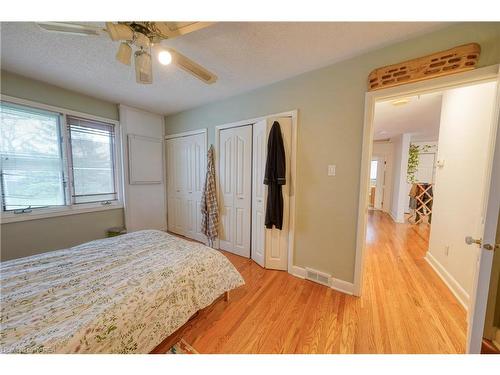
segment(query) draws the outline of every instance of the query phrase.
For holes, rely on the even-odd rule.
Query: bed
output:
[[[186,322],[199,310],[208,306],[225,293],[244,284],[242,277],[226,257],[217,251],[196,242],[188,241],[161,231],[147,230],[87,243],[74,247],[0,263],[1,286],[0,349],[2,353],[148,353]]]

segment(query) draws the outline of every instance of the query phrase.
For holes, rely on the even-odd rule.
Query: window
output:
[[[1,114],[1,141],[0,145],[1,163],[1,173],[3,200],[3,210],[7,211],[21,209],[51,206],[65,206],[63,155],[62,154],[59,115],[3,103]]]
[[[0,108],[0,181],[2,201],[2,211],[20,214],[38,211],[43,208],[58,209],[70,209],[87,205],[108,205],[118,200],[117,183],[118,183],[115,152],[115,125],[107,123],[11,103],[2,101]]]
[[[114,126],[99,122],[68,116],[68,126],[70,139],[72,166],[73,188],[72,195],[76,204],[100,201],[108,201],[116,199],[114,163],[113,153],[114,147]]]

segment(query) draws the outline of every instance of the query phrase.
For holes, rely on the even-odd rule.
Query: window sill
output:
[[[32,220],[43,219],[47,218],[71,215],[102,211],[118,209],[123,208],[123,204],[120,202],[113,202],[112,204],[104,206],[100,204],[91,204],[76,206],[72,206],[52,208],[36,209],[29,213],[16,214],[9,212],[1,214],[1,220],[0,224],[4,224]]]

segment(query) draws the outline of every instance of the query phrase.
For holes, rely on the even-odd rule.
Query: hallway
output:
[[[425,224],[420,225],[400,224],[395,223],[388,214],[378,211],[370,211],[368,218],[366,268],[360,316],[373,316],[373,327],[381,330],[380,335],[366,327],[370,334],[370,340],[358,340],[360,352],[401,352],[428,353],[465,353],[466,331],[466,312],[446,286],[424,258],[428,247],[429,226]],[[364,319],[360,319],[360,332],[364,324],[370,324]]]
[[[410,224],[395,224],[388,215],[379,211],[370,211],[367,236],[368,244],[363,294],[361,298],[347,295],[324,286],[292,276],[286,272],[263,269],[251,260],[224,252],[244,277],[247,284],[230,293],[229,303],[220,301],[205,309],[154,351],[159,353],[164,352],[179,339],[183,339],[201,353],[461,353],[465,352],[466,328],[466,313],[448,289],[423,258],[426,252],[428,232],[425,225],[416,229]]]

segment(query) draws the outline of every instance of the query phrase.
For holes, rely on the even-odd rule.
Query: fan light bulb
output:
[[[172,59],[172,57],[171,53],[165,50],[162,50],[158,55],[159,62],[163,65],[167,65],[171,63]]]

